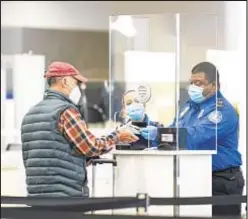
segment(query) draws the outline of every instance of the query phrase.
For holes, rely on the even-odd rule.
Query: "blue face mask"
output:
[[[203,94],[203,88],[200,87],[195,85],[190,85],[188,89],[188,93],[189,95],[191,100],[196,103],[200,103],[204,101],[206,98]]]
[[[144,118],[145,112],[144,105],[139,103],[134,103],[128,106],[127,107],[127,114],[128,118],[132,120],[133,121],[142,121]]]

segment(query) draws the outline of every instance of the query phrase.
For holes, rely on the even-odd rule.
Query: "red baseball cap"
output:
[[[54,77],[71,76],[75,78],[77,80],[81,82],[85,83],[89,80],[88,79],[81,75],[77,69],[75,67],[68,63],[64,62],[60,62],[56,61],[57,62],[52,62],[49,66],[47,71],[44,76],[46,78]]]

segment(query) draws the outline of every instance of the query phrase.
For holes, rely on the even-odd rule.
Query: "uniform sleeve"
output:
[[[95,136],[90,132],[80,114],[77,109],[72,108],[70,108],[66,110],[61,114],[61,119],[59,120],[63,121],[63,132],[68,141],[74,144],[79,152],[84,155],[88,157],[91,157],[98,156],[105,153],[110,151],[115,145],[118,141],[119,137],[119,135],[118,131],[116,131],[107,136],[103,136],[99,138]]]
[[[207,115],[201,120],[193,126],[189,125],[185,127],[187,129],[188,137],[187,135],[187,140],[188,148],[191,149],[201,149],[201,145],[206,144],[206,142],[211,142],[216,144],[217,142],[217,137],[220,138],[224,137],[226,135],[231,131],[235,131],[237,127],[237,119],[236,115],[231,112],[228,112],[228,110],[218,111],[214,110]],[[213,150],[216,148],[209,148]]]
[[[180,110],[178,117],[179,118],[180,118],[180,117],[185,115],[188,111],[189,110],[190,110],[189,104],[187,101],[182,108],[182,110]],[[173,121],[168,127],[169,128],[176,128],[176,125],[179,121],[179,119],[178,120],[177,122],[177,117],[175,117]]]

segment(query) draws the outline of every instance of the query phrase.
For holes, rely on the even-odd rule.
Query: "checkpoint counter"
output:
[[[192,151],[188,150],[178,151],[169,151],[149,150],[145,151],[123,150],[114,150],[112,153],[117,162],[117,166],[115,176],[115,196],[134,196],[138,193],[146,193],[151,197],[207,197],[212,196],[212,154],[216,153],[213,151]],[[193,216],[212,217],[212,205],[196,205],[194,206],[151,206],[148,210],[148,215],[173,216]],[[136,209],[127,209],[125,210],[115,210],[115,214],[136,214]]]

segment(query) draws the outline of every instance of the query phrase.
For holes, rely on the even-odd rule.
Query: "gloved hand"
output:
[[[157,136],[157,127],[153,126],[148,126],[145,128],[140,129],[141,136],[146,139],[149,140],[154,140]]]

